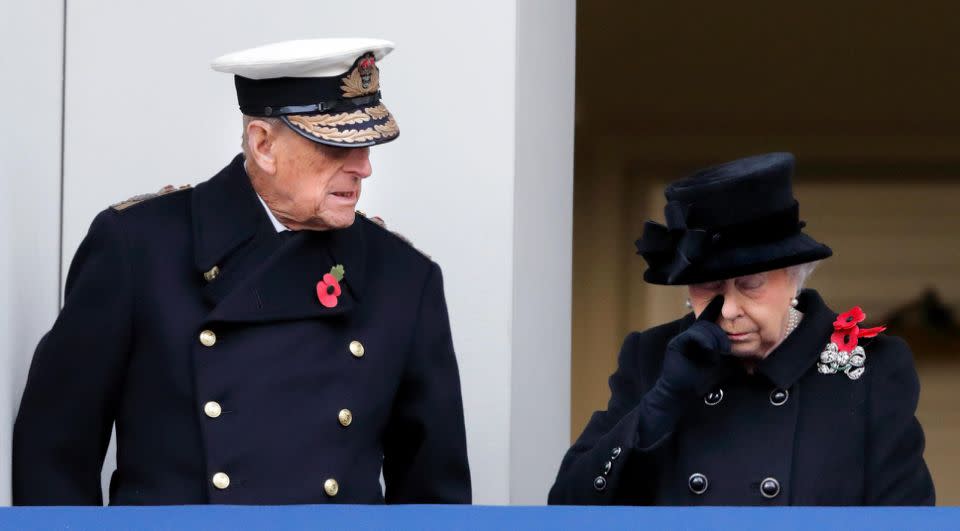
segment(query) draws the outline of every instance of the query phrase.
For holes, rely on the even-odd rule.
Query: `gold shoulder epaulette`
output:
[[[111,205],[111,208],[117,211],[122,211],[132,206],[153,198],[160,197],[175,192],[189,189],[193,187],[188,184],[179,187],[175,187],[171,185],[167,185],[155,193],[140,194],[118,203]]]
[[[368,216],[363,212],[358,210],[357,214],[383,229],[402,241],[420,254],[427,258],[429,260],[433,260],[430,256],[412,244],[410,240],[403,235],[395,231],[392,231],[388,229],[384,220],[378,216]]]

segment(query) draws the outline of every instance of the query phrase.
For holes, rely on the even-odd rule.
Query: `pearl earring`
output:
[[[791,307],[795,308],[798,306],[799,302],[797,298],[793,298],[790,302]]]
[[[693,307],[691,302],[690,299],[686,299],[685,303],[685,307],[688,309],[692,309]]]

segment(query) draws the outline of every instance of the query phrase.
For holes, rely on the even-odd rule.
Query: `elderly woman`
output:
[[[629,335],[623,344],[616,373],[610,379],[611,397],[606,411],[597,412],[564,459],[548,500],[552,504],[732,505],[933,505],[934,488],[923,458],[924,436],[915,414],[920,388],[909,347],[899,338],[880,335],[882,328],[860,328],[864,316],[858,307],[838,317],[814,290],[801,290],[815,263],[832,255],[832,251],[803,233],[791,184],[794,160],[791,154],[768,154],[740,160],[705,170],[667,187],[666,227],[648,221],[637,247],[649,266],[644,280],[654,284],[687,286],[692,313],[679,320]]]

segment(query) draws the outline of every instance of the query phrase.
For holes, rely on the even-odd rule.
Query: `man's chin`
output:
[[[352,209],[350,211],[330,216],[326,221],[326,225],[330,228],[327,230],[335,230],[348,228],[353,225],[356,219],[356,212]]]
[[[356,218],[356,212],[352,210],[339,214],[332,215],[328,214],[323,216],[311,218],[308,222],[303,223],[296,226],[289,226],[295,230],[302,230],[325,231],[344,229],[353,225]]]

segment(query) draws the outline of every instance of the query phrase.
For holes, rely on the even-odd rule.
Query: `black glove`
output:
[[[724,296],[717,296],[707,306],[693,325],[670,341],[667,346],[660,378],[657,385],[663,385],[678,398],[692,399],[700,397],[712,389],[723,375],[726,364],[729,360],[731,344],[727,335],[716,323],[724,303]]]
[[[638,448],[650,448],[671,432],[686,409],[714,387],[731,369],[733,357],[729,355],[731,344],[726,334],[715,322],[720,315],[724,301],[723,296],[718,296],[711,301],[693,325],[670,341],[666,349],[661,375],[651,390],[646,393],[637,407],[641,410],[638,431]]]

